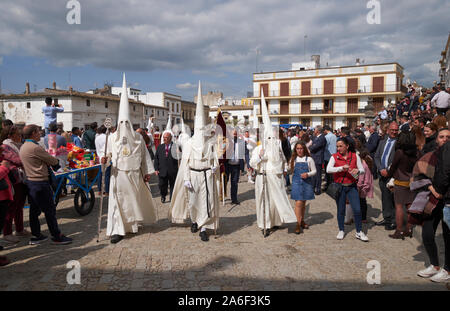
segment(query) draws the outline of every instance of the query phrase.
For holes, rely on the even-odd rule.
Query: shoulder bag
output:
[[[327,194],[336,201],[337,201],[342,190],[342,183],[347,173],[347,171],[342,178],[341,182],[339,183],[334,182],[330,185],[329,186],[326,191]],[[349,165],[351,164],[351,160],[352,158],[350,156],[350,161]]]

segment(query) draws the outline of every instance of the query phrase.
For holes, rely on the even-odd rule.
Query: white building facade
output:
[[[446,89],[450,87],[450,34],[449,34],[447,42],[445,48],[441,53],[440,68],[440,82],[445,85]]]
[[[50,97],[64,108],[64,112],[57,113],[57,122],[63,122],[64,129],[70,131],[73,127],[86,128],[92,123],[97,121],[98,125],[103,124],[106,118],[111,118],[116,125],[120,99],[120,97],[111,95],[107,96],[73,91],[47,89],[41,93],[19,94],[6,95],[0,96],[0,103],[3,110],[4,118],[12,120],[14,123],[35,124],[44,127],[44,116],[41,109],[45,106],[45,98]],[[152,111],[168,111],[164,108],[155,106],[146,106],[141,102],[130,99],[130,114],[134,128],[147,127],[149,117]]]
[[[399,100],[402,96],[403,67],[396,63],[389,63],[385,64],[362,65],[322,68],[319,65],[313,69],[258,73],[253,74],[253,97],[248,99],[254,100],[260,112],[260,95],[263,91],[273,125],[284,124],[300,124],[307,127],[313,127],[326,124],[335,129],[344,126],[355,127],[358,123],[365,122],[364,110],[369,101],[373,104],[376,112]]]

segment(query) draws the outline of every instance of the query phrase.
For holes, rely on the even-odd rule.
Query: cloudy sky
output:
[[[181,95],[185,100],[193,100],[198,79],[202,81],[204,91],[222,91],[225,96],[245,97],[252,88],[252,72],[289,70],[292,62],[302,61],[314,54],[321,55],[321,66],[353,65],[357,57],[366,63],[397,62],[404,67],[406,77],[426,85],[438,79],[438,62],[450,30],[450,0],[378,0],[381,9],[380,24],[368,24],[367,16],[371,9],[367,7],[369,0],[319,0],[311,1],[291,0],[275,1],[253,0],[174,0],[164,1],[142,0],[78,0],[81,6],[81,24],[68,24],[67,20],[69,0],[1,0],[0,23],[0,78],[3,92],[24,92],[25,82],[30,82],[32,91],[50,87],[54,80],[61,89],[71,85],[77,90],[86,91],[110,82],[119,87],[122,72],[126,72],[129,85],[145,91],[164,91]]]

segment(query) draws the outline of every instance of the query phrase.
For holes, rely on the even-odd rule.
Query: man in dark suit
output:
[[[245,141],[238,137],[236,129],[233,132],[233,136],[228,145],[226,156],[227,160],[225,164],[225,169],[227,176],[230,176],[231,180],[231,196],[232,204],[240,205],[240,203],[237,198],[238,186],[240,172],[244,170],[245,146]]]
[[[326,139],[323,133],[324,131],[322,125],[317,125],[314,130],[313,142],[309,149],[312,157],[315,163],[317,172],[315,176],[313,176],[313,184],[314,190],[316,195],[321,195],[322,170],[322,166],[324,161],[324,154],[327,143]]]
[[[375,153],[379,144],[380,140],[380,135],[379,137],[377,126],[373,124],[372,123],[369,127],[369,131],[370,135],[368,140],[365,146],[367,150],[370,154],[371,158],[374,159]],[[377,179],[378,175],[376,165],[373,165],[372,173],[374,179]]]
[[[393,160],[395,151],[395,145],[399,132],[399,125],[394,121],[389,124],[387,132],[387,137],[381,141],[375,153],[374,160],[380,176],[379,183],[382,196],[382,206],[383,220],[376,223],[376,225],[384,225],[386,230],[393,230],[396,228],[395,221],[395,206],[393,194],[386,186],[389,180],[387,176],[387,171]]]
[[[163,135],[163,142],[165,143],[159,145],[156,151],[154,163],[154,167],[156,172],[159,178],[159,185],[161,196],[161,202],[165,203],[168,190],[168,185],[170,185],[170,200],[172,197],[173,189],[177,174],[178,170],[178,162],[172,155],[172,148],[176,148],[176,146],[173,146],[172,139],[172,134],[169,132],[165,132]]]

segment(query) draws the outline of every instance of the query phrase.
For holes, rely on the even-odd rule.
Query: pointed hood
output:
[[[205,145],[205,130],[204,109],[202,99],[201,83],[199,80],[198,94],[197,99],[195,119],[194,128],[194,134],[191,139],[191,143],[192,153],[195,159],[200,160],[203,158],[203,153]]]
[[[204,113],[204,108],[202,100],[202,98],[201,83],[199,80],[198,92],[196,108],[195,120],[194,127],[194,131],[200,130],[205,126]]]
[[[257,106],[254,102],[253,109],[253,128],[255,129],[259,128],[259,120],[257,114]]]
[[[118,121],[118,122],[123,121],[128,121],[131,123],[130,113],[129,108],[129,104],[127,90],[125,72],[123,75],[123,82],[121,96],[119,108]]]
[[[170,112],[169,115],[167,125],[165,131],[163,132],[163,136],[166,133],[170,133],[172,136],[173,138],[174,134],[172,130],[172,115]]]
[[[264,138],[266,139],[269,137],[274,137],[272,126],[268,112],[266,103],[263,92],[261,94],[261,109],[262,119],[264,127]]]
[[[125,148],[126,150],[125,154],[131,154],[138,146],[142,137],[134,131],[131,120],[127,90],[127,86],[126,81],[125,74],[123,74],[123,83],[120,102],[118,118],[117,130],[112,136],[115,143],[121,148]]]
[[[182,129],[181,127],[181,133],[186,134],[187,134],[186,131],[183,118],[181,118],[181,125]]]

